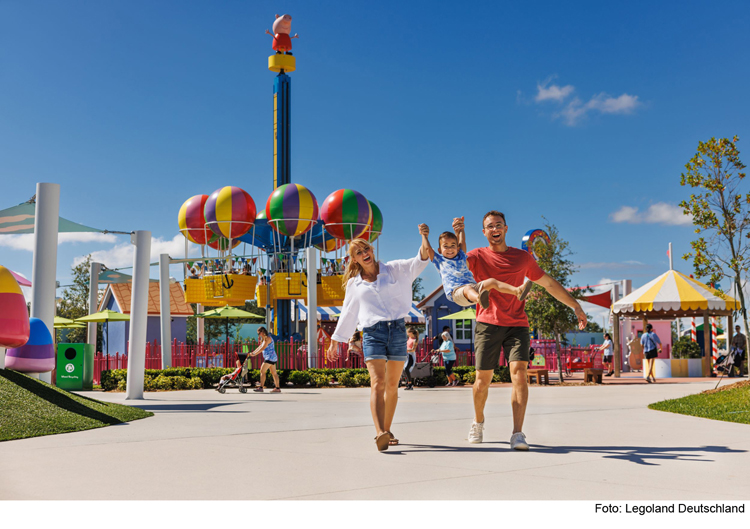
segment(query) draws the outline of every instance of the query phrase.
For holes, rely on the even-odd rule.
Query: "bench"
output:
[[[542,384],[549,385],[549,371],[546,369],[533,369],[527,371],[527,383],[530,385],[535,378],[537,384]]]
[[[585,368],[584,371],[584,383],[594,382],[595,383],[602,384],[603,382],[602,378],[603,374],[603,369]]]

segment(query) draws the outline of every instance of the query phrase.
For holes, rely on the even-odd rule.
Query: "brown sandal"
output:
[[[388,450],[388,445],[389,447],[391,437],[389,432],[383,432],[375,438],[376,445],[379,451],[384,451]]]
[[[389,431],[388,433],[390,437],[389,444],[390,446],[394,446],[399,444],[399,439],[395,438],[394,434]]]

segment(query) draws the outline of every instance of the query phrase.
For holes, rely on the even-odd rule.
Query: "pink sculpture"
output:
[[[291,56],[292,45],[291,38],[299,38],[297,34],[291,37],[290,36],[292,16],[291,15],[285,14],[280,16],[276,13],[276,19],[272,26],[273,32],[266,30],[266,34],[273,35],[274,38],[272,48],[279,54],[285,53]]]

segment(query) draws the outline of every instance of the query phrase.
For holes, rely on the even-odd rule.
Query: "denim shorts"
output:
[[[365,361],[380,359],[395,361],[405,361],[408,355],[407,350],[407,340],[406,329],[404,319],[388,321],[381,321],[369,327],[363,328],[363,349]]]

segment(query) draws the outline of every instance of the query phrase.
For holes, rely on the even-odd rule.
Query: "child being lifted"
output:
[[[468,267],[467,262],[465,236],[462,229],[457,235],[452,232],[446,231],[439,236],[439,242],[438,253],[435,253],[428,241],[430,258],[440,273],[444,290],[448,299],[457,304],[464,307],[480,304],[485,309],[489,307],[489,298],[490,290],[494,289],[502,293],[516,296],[522,302],[527,296],[533,283],[529,280],[523,285],[515,287],[495,279],[488,279],[477,284]]]

